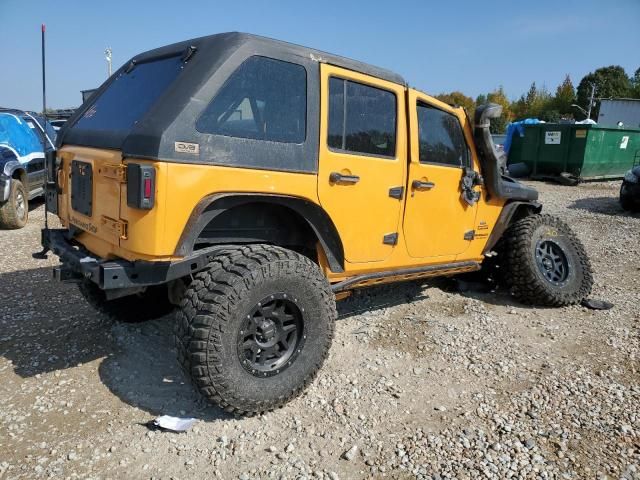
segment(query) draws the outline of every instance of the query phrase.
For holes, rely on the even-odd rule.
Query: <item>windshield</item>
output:
[[[128,133],[131,129],[151,107],[177,76],[183,68],[182,57],[178,55],[139,64],[129,71],[123,70],[85,112],[72,128],[77,129],[97,132],[102,131],[109,131],[124,134]]]

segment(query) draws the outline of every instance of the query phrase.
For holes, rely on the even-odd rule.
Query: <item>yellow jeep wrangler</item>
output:
[[[78,282],[81,293],[97,310],[120,320],[135,321],[161,316],[178,306],[174,332],[179,360],[202,394],[231,413],[250,414],[280,407],[303,390],[323,364],[334,333],[335,302],[359,287],[476,271],[490,258],[513,295],[525,303],[556,306],[577,303],[590,293],[593,275],[584,248],[566,224],[541,213],[536,191],[501,175],[489,130],[489,120],[501,113],[495,104],[478,108],[473,125],[463,109],[452,107],[414,89],[397,74],[370,65],[299,46],[246,34],[226,32],[164,47],[135,56],[107,80],[59,131],[57,157],[48,161],[47,208],[58,216],[64,229],[43,229],[43,247],[61,257],[53,275],[59,280]]]

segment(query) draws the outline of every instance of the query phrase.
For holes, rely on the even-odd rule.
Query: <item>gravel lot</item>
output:
[[[595,270],[594,296],[616,304],[611,311],[594,311],[583,308],[537,309],[520,305],[503,293],[458,293],[454,281],[441,280],[422,285],[414,283],[365,291],[339,304],[340,319],[330,357],[308,392],[282,409],[259,417],[236,419],[205,403],[196,395],[177,367],[171,334],[172,317],[137,325],[111,324],[87,307],[74,286],[52,283],[49,275],[56,258],[38,262],[30,257],[38,247],[43,206],[34,207],[28,227],[19,231],[0,231],[0,476],[6,478],[270,478],[430,478],[434,479],[517,478],[640,478],[640,216],[624,213],[617,204],[618,181],[569,187],[532,182],[539,190],[547,212],[559,215],[575,229],[587,247]],[[179,434],[149,430],[145,424],[161,413],[199,418],[190,432]]]

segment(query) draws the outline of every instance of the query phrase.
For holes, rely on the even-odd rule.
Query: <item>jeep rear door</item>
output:
[[[449,261],[466,250],[472,241],[477,204],[469,205],[461,198],[461,183],[464,167],[472,165],[471,154],[457,110],[410,88],[408,97],[411,155],[409,166],[408,191],[403,226],[409,256],[416,258],[440,257],[441,261]]]
[[[74,226],[114,246],[118,246],[122,237],[126,237],[125,225],[120,219],[121,192],[124,173],[120,152],[116,151],[73,146],[64,146],[57,155],[62,159],[62,169],[58,176],[58,183],[62,191],[58,196],[60,217]]]
[[[382,261],[389,256],[397,243],[402,193],[406,163],[406,132],[404,87],[393,83],[321,63],[321,101],[322,105],[318,177],[318,192],[320,203],[336,225],[343,243],[346,261],[353,263]]]

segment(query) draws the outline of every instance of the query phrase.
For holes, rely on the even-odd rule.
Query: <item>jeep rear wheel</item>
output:
[[[566,224],[557,218],[547,215],[531,215],[516,222],[510,226],[504,237],[502,268],[504,272],[503,280],[517,299],[527,304],[547,306],[563,306],[578,303],[590,294],[593,282],[591,266],[584,247],[576,236]]]
[[[169,301],[166,287],[162,286],[149,287],[144,292],[111,300],[107,300],[105,292],[92,282],[85,280],[78,285],[80,292],[87,302],[96,310],[112,320],[128,323],[136,323],[154,319],[161,317],[171,312],[175,308]]]
[[[197,274],[186,291],[177,315],[175,338],[180,363],[204,397],[225,410],[239,415],[260,413],[280,407],[301,393],[314,377],[326,358],[333,337],[336,314],[335,300],[329,284],[317,266],[307,258],[292,251],[270,245],[253,245],[229,248],[210,262],[208,269]]]
[[[12,179],[11,182],[9,198],[4,204],[0,206],[0,227],[7,229],[16,229],[23,228],[26,224],[28,220],[28,198],[26,190],[22,182],[16,179]]]

